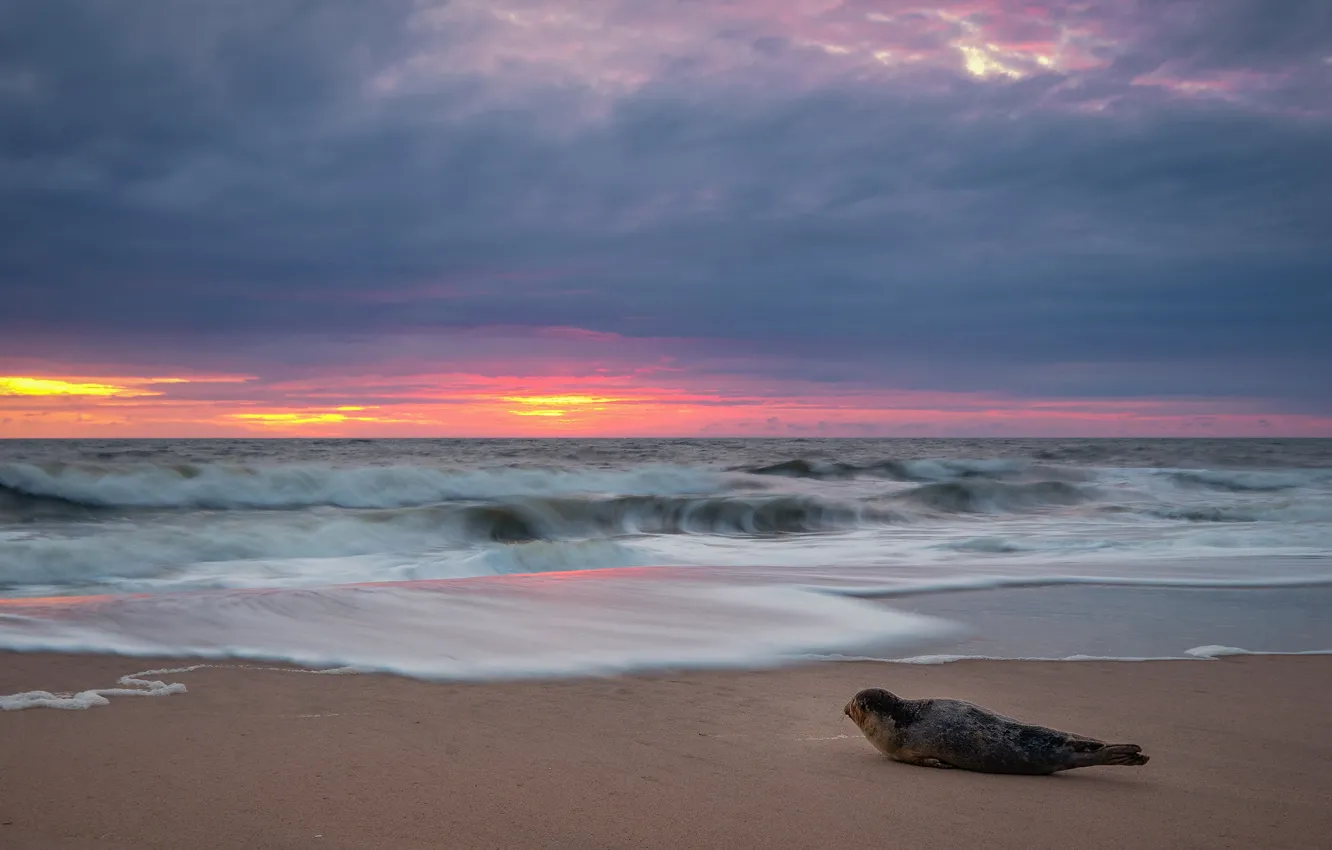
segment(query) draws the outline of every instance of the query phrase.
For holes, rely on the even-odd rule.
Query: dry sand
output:
[[[771,672],[717,672],[574,681],[472,685],[433,684],[383,676],[332,676],[245,669],[206,669],[164,678],[187,683],[189,694],[158,698],[121,698],[87,711],[32,710],[0,713],[0,838],[3,850],[109,848],[809,848],[1327,848],[1332,840],[1332,657],[1273,657],[1190,662],[1101,663],[967,662],[928,667],[863,663],[825,664]],[[1142,768],[1099,768],[1034,779],[907,767],[880,757],[839,712],[853,691],[873,684],[905,695],[962,697],[1027,720],[1144,747],[1153,760]],[[119,675],[169,663],[105,657],[0,654],[0,693],[111,686]]]

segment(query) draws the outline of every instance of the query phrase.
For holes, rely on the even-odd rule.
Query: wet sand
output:
[[[8,850],[82,850],[86,848],[814,848],[837,847],[970,848],[1323,848],[1332,829],[1332,657],[1249,657],[1203,662],[963,662],[933,667],[842,662],[763,672],[711,672],[549,682],[441,684],[370,675],[332,676],[282,670],[211,668],[159,677],[188,685],[186,695],[122,698],[84,712],[35,709],[0,713],[0,846]],[[1029,721],[1143,747],[1153,760],[1141,768],[1096,768],[1044,778],[994,776],[902,766],[879,756],[840,711],[850,694],[874,684],[905,695],[965,698]],[[194,662],[35,654],[0,654],[0,693],[111,687],[125,673]]]

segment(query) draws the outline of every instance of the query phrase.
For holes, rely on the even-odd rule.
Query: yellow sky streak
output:
[[[506,396],[501,399],[506,402],[538,406],[542,405],[563,406],[600,405],[627,400],[625,399],[580,395],[551,395],[549,396]]]
[[[160,392],[137,388],[132,385],[158,382],[151,379],[116,379],[126,382],[121,384],[104,383],[21,376],[0,376],[0,396],[52,396],[135,397],[160,395]]]
[[[351,419],[365,421],[366,417],[349,417],[341,413],[238,413],[229,414],[230,418],[263,424],[280,425],[295,425],[345,422]]]
[[[389,423],[402,423],[410,420],[370,415],[349,415],[366,411],[370,408],[357,405],[342,405],[331,411],[306,410],[300,411],[230,413],[225,418],[256,424],[276,427],[364,422],[384,424]]]

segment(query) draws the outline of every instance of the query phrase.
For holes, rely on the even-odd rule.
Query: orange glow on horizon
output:
[[[891,390],[717,374],[692,374],[667,363],[618,369],[569,363],[556,367],[573,374],[485,374],[462,372],[373,375],[332,375],[285,381],[224,377],[79,379],[35,378],[36,384],[0,383],[0,437],[233,437],[270,435],[285,437],[437,437],[940,436],[1187,436],[1191,435],[1332,436],[1332,417],[1270,413],[1261,401],[1244,399],[1076,398],[1019,398],[990,393]],[[107,389],[101,395],[81,392],[88,386]]]

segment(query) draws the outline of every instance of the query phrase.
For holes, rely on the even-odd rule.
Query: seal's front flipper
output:
[[[936,758],[919,756],[907,756],[900,754],[894,755],[894,760],[904,763],[918,766],[931,767],[943,769],[954,769],[954,766]]]

